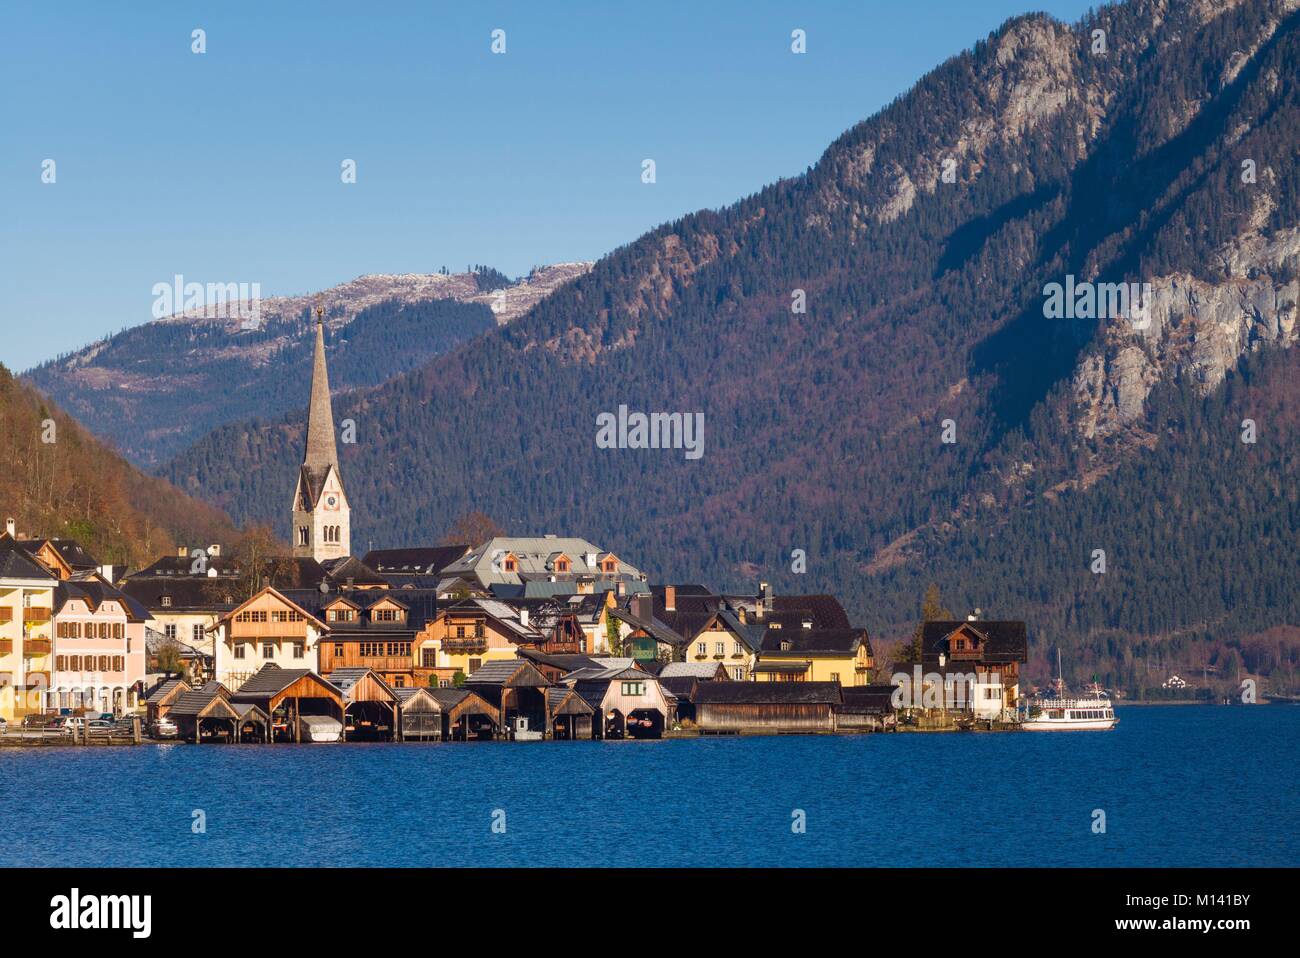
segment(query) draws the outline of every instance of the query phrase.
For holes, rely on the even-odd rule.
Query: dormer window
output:
[[[517,559],[513,556],[507,556],[503,562],[503,570],[509,573],[513,573],[517,572]]]
[[[782,641],[780,644],[781,651],[786,652],[791,651],[792,647],[792,643],[789,641]]]
[[[168,595],[162,595],[160,602],[162,607],[172,607],[172,597]]]

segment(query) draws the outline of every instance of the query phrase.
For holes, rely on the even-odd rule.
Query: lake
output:
[[[383,744],[0,749],[0,816],[4,866],[498,866],[929,866],[934,865],[1293,866],[1300,862],[1300,707],[1120,707],[1121,725],[1108,733],[976,733],[716,738],[639,742]],[[1105,812],[1105,834],[1093,834],[1096,809]],[[206,830],[194,832],[197,810]]]

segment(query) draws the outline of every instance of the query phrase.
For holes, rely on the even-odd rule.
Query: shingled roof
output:
[[[762,651],[764,655],[792,655],[805,656],[813,654],[825,654],[846,655],[855,654],[864,643],[870,652],[870,646],[866,631],[862,629],[780,628],[773,629],[769,627],[762,637]]]
[[[697,685],[694,697],[694,704],[733,704],[737,705],[764,704],[820,704],[839,705],[843,702],[840,683],[836,682],[765,682],[738,681],[734,682],[702,682]]]
[[[54,582],[54,576],[33,559],[12,540],[0,540],[0,578],[24,579]]]
[[[1025,621],[1006,621],[968,620],[964,621],[929,621],[924,623],[922,638],[922,662],[936,663],[940,654],[953,658],[949,640],[953,634],[962,629],[967,629],[979,639],[980,645],[978,661],[990,664],[1001,664],[1027,661],[1027,634]]]

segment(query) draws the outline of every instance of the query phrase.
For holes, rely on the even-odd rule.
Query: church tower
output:
[[[294,495],[292,535],[294,557],[315,559],[320,562],[350,555],[350,508],[344,491],[338,460],[324,343],[323,310],[318,307],[313,372],[305,453]]]

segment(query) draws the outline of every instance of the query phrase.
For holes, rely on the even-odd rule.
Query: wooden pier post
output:
[[[138,714],[133,716],[132,721],[132,730],[133,744],[138,745],[142,743],[142,736],[141,721]]]

